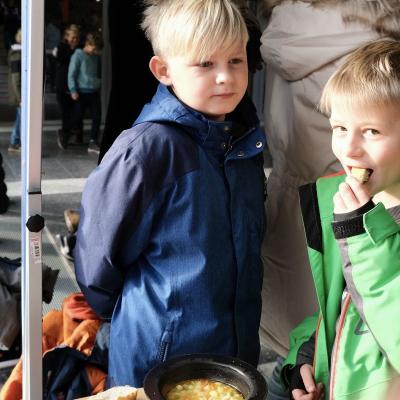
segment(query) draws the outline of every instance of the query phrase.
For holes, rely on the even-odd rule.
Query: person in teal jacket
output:
[[[308,245],[308,252],[319,305],[319,314],[308,318],[291,332],[290,343],[291,347],[280,376],[295,400],[327,399],[332,400],[358,400],[385,399],[400,375],[400,324],[396,323],[400,304],[400,163],[400,43],[387,39],[373,42],[362,47],[353,53],[329,80],[323,91],[320,107],[329,116],[332,129],[332,149],[345,171],[300,188],[300,199]]]
[[[71,58],[68,70],[68,88],[72,99],[75,103],[72,118],[72,126],[78,126],[82,120],[86,109],[89,108],[91,113],[92,123],[88,148],[88,152],[99,154],[98,139],[100,130],[101,116],[101,100],[100,96],[101,78],[101,61],[99,53],[103,45],[103,41],[101,37],[98,33],[87,33],[84,49],[76,49]],[[62,144],[64,148],[68,145],[68,134],[67,132]]]

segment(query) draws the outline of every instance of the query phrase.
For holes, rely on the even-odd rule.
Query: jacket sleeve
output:
[[[315,336],[318,320],[318,315],[317,313],[305,319],[290,333],[289,340],[290,347],[288,355],[282,367],[281,380],[285,387],[288,387],[290,383],[290,372],[295,366],[307,363],[312,364],[314,356],[315,346],[314,347]]]
[[[396,371],[400,374],[400,325],[394,322],[399,311],[400,307],[400,227],[381,203],[363,215],[364,232],[356,235],[345,238],[342,244],[342,253],[344,264],[344,276],[354,304],[363,320],[367,325],[383,354],[389,361]]]
[[[77,93],[78,91],[78,86],[77,81],[79,72],[80,64],[80,57],[79,57],[77,52],[75,52],[72,56],[69,64],[68,71],[68,88],[71,93]]]
[[[81,212],[75,252],[75,265],[77,281],[88,302],[98,315],[105,319],[111,318],[115,304],[121,292],[127,270],[135,267],[135,263],[147,245],[152,227],[152,221],[155,210],[151,205],[155,190],[152,177],[148,175],[150,169],[144,167],[140,159],[131,156],[127,150],[122,151],[112,148],[103,159],[102,163],[95,169],[89,177],[82,195]]]
[[[69,64],[69,63],[71,56],[71,51],[69,47],[69,46],[64,43],[60,43],[57,47],[56,56],[57,61],[62,64]]]

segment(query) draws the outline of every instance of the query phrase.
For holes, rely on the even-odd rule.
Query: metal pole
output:
[[[41,231],[45,223],[41,215],[41,157],[42,135],[43,81],[44,4],[44,0],[22,0],[22,84],[21,93],[22,97],[21,118],[22,149],[21,160],[22,197],[21,201],[22,271],[22,345],[23,367],[23,400],[38,400],[43,398],[42,388],[42,254]]]

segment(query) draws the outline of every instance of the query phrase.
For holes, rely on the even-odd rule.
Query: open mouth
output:
[[[350,167],[351,171],[351,175],[356,178],[359,182],[364,183],[368,182],[373,172],[373,170],[368,168],[362,168],[354,167]]]

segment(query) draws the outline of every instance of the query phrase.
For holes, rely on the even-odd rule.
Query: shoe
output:
[[[74,261],[72,250],[69,245],[68,242],[67,237],[63,235],[57,234],[56,237],[57,240],[59,245],[59,249],[62,255],[66,258],[71,261]]]
[[[79,212],[70,209],[66,209],[64,212],[64,219],[69,233],[74,234],[77,230],[79,222],[80,216]]]
[[[18,144],[10,144],[8,148],[8,152],[13,153],[20,153],[21,151],[21,146]]]
[[[7,365],[7,362],[9,362],[13,360],[17,361],[20,357],[22,353],[22,334],[23,333],[19,332],[12,345],[8,350],[0,350],[0,367],[3,363],[3,365]]]
[[[68,133],[62,130],[59,130],[58,133],[57,139],[57,143],[60,149],[64,150],[67,148],[68,144]]]
[[[90,153],[99,154],[100,150],[100,149],[96,142],[92,140],[91,140],[88,145],[88,153]]]
[[[55,287],[60,270],[58,269],[52,269],[46,265],[42,263],[42,299],[46,304],[50,304],[53,298],[54,290],[55,292]]]

